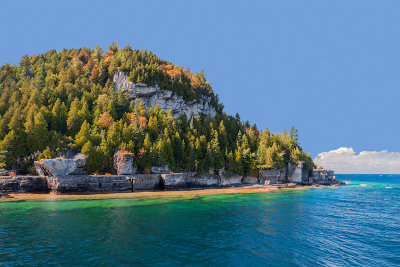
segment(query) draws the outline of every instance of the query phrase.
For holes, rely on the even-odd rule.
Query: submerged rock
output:
[[[136,174],[138,169],[133,166],[133,155],[125,151],[117,151],[114,155],[113,163],[114,169],[116,169],[118,175],[127,175]]]

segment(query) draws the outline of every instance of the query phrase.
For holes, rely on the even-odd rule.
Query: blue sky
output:
[[[400,1],[337,0],[333,1],[318,0],[300,1],[206,1],[61,1],[14,1],[2,2],[0,21],[0,65],[9,62],[16,65],[24,54],[41,53],[51,49],[74,48],[99,45],[106,49],[111,42],[117,40],[121,48],[129,43],[133,48],[145,48],[176,64],[189,67],[194,71],[204,70],[215,91],[225,105],[225,111],[230,114],[240,113],[242,119],[248,120],[261,128],[269,127],[273,132],[280,132],[293,125],[299,129],[300,140],[305,150],[315,156],[319,153],[343,147],[352,147],[355,151],[378,150],[400,151],[398,114],[400,94]]]

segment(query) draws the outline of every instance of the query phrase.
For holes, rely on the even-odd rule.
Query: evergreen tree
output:
[[[67,122],[68,130],[70,135],[73,136],[78,132],[80,128],[82,123],[81,119],[79,115],[80,108],[80,104],[78,98],[75,98],[71,105],[70,109],[68,113]]]
[[[58,98],[57,99],[52,109],[51,129],[60,132],[61,134],[65,134],[66,132],[67,111],[67,108],[63,102]]]

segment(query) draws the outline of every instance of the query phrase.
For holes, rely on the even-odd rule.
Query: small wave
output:
[[[360,186],[367,186],[367,184],[360,184]]]

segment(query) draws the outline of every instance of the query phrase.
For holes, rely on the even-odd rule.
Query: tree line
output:
[[[306,168],[314,168],[311,156],[303,152],[298,142],[297,130],[293,128],[289,133],[273,134],[267,129],[261,131],[254,125],[241,121],[239,115],[231,116],[224,113],[222,106],[202,71],[194,75],[188,68],[183,68],[161,59],[152,53],[144,50],[134,50],[128,46],[121,50],[114,42],[105,53],[100,47],[93,48],[65,49],[59,52],[52,50],[40,55],[24,56],[18,66],[7,64],[0,67],[0,164],[9,169],[17,158],[41,151],[39,158],[54,158],[57,151],[71,148],[80,151],[88,156],[87,170],[92,173],[112,172],[112,158],[117,148],[134,155],[134,163],[140,172],[148,172],[150,167],[166,164],[174,171],[186,171],[207,172],[211,169],[219,169],[225,167],[228,171],[243,175],[256,174],[258,168],[267,169],[284,167],[287,162],[304,161]],[[129,75],[129,79],[136,83],[158,84],[162,89],[174,91],[188,100],[197,100],[203,95],[210,96],[218,114],[214,117],[204,116],[175,118],[170,111],[163,111],[156,106],[147,110],[140,101],[129,102],[127,94],[115,89],[112,80],[115,71],[123,71]],[[22,171],[29,171],[30,166],[25,166]]]

